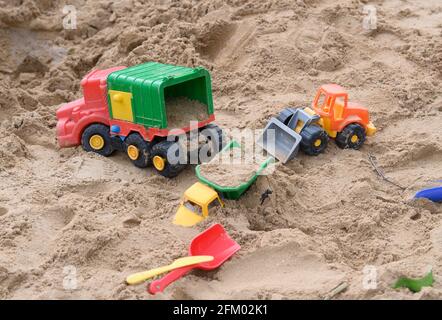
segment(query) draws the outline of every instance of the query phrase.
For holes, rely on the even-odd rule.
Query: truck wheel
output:
[[[153,146],[151,153],[152,161],[154,169],[161,175],[168,178],[172,178],[176,176],[185,168],[185,164],[178,162],[179,158],[179,152],[178,143],[171,141],[161,141]],[[170,153],[169,151],[172,148],[176,148],[176,152],[172,154],[172,149]]]
[[[125,146],[126,153],[131,161],[136,167],[143,168],[147,167],[150,163],[150,152],[151,152],[149,143],[142,138],[138,133],[133,133],[128,136],[125,141]]]
[[[361,148],[364,143],[366,139],[366,135],[365,130],[361,125],[357,124],[351,124],[345,127],[343,131],[337,134],[336,143],[341,149],[350,148],[357,150]]]
[[[94,152],[106,157],[112,154],[114,150],[111,143],[111,139],[110,134],[109,127],[102,124],[92,124],[84,130],[82,135],[81,142],[83,149],[88,152]]]
[[[324,152],[327,147],[329,138],[326,132],[320,127],[316,125],[309,125],[302,130],[300,134],[302,136],[301,145],[300,143],[301,148],[306,155],[316,156]]]
[[[198,157],[199,163],[206,162],[210,161],[213,157],[223,149],[224,145],[224,138],[222,129],[218,126],[214,124],[209,124],[203,128],[200,132],[205,138],[205,145],[209,146],[207,151],[202,155],[200,151],[203,147],[200,148]]]

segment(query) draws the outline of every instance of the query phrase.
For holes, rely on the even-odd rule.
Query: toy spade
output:
[[[191,256],[194,255],[212,255],[214,260],[174,270],[160,279],[153,281],[148,287],[148,292],[154,294],[161,292],[169,285],[191,271],[192,269],[196,268],[204,270],[212,270],[219,267],[240,249],[240,245],[229,237],[229,236],[221,224],[215,224],[195,237],[191,242],[189,251]]]
[[[427,189],[422,190],[416,193],[415,198],[425,198],[430,200],[434,202],[442,202],[442,186],[440,187],[438,187]]]
[[[137,273],[130,275],[126,278],[126,283],[129,285],[134,285],[139,284],[151,278],[161,274],[167,272],[180,268],[189,266],[205,262],[209,262],[214,260],[214,256],[190,256],[175,260],[172,264],[142,272]]]

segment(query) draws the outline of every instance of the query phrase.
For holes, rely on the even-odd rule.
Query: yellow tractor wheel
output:
[[[324,152],[327,147],[328,143],[328,136],[326,132],[319,126],[315,124],[311,124],[303,128],[300,134],[302,138],[300,145],[301,148],[306,155],[316,156]]]
[[[359,137],[355,134],[351,137],[350,141],[351,139],[351,142],[355,144],[356,143],[359,141]]]
[[[317,139],[314,143],[315,148],[316,147],[320,147],[322,143],[322,140],[321,139]]]
[[[355,123],[347,126],[342,131],[337,134],[335,141],[338,147],[343,148],[341,149],[349,148],[357,150],[361,148],[364,143],[366,139],[366,135],[365,128],[359,124]]]

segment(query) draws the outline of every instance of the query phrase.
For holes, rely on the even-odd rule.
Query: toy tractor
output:
[[[203,68],[191,68],[151,62],[131,67],[117,67],[109,69],[92,71],[81,81],[84,97],[64,105],[57,110],[57,135],[60,147],[76,146],[81,144],[86,151],[91,151],[107,157],[115,150],[124,151],[135,166],[143,168],[152,163],[158,173],[166,177],[173,177],[179,174],[188,162],[186,158],[182,161],[184,152],[177,136],[188,135],[194,128],[199,134],[196,143],[199,151],[201,147],[198,143],[205,145],[210,144],[209,151],[214,156],[222,147],[222,132],[219,127],[211,123],[215,120],[213,106],[210,73]],[[196,163],[200,159],[198,153]]]
[[[376,128],[370,121],[369,113],[367,109],[359,104],[348,101],[348,95],[341,86],[334,84],[322,85],[316,95],[312,105],[313,110],[321,117],[319,123],[331,138],[335,138],[336,144],[341,148],[350,148],[358,150],[364,143],[367,136],[373,136],[376,132]]]
[[[340,148],[360,149],[367,137],[375,134],[376,129],[369,119],[369,113],[367,109],[355,103],[348,102],[348,95],[341,86],[334,84],[322,85],[316,95],[311,108],[286,108],[275,118],[271,118],[264,131],[257,143],[278,160],[284,163],[294,158],[300,149],[306,154],[316,156],[323,152],[327,146],[329,137],[334,138]]]

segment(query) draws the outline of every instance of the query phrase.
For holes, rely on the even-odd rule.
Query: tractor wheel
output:
[[[364,143],[366,139],[366,134],[365,130],[361,125],[357,124],[351,124],[345,127],[343,131],[338,134],[336,138],[336,143],[341,149],[350,148],[357,150],[361,148]]]
[[[88,152],[94,152],[106,157],[112,154],[114,150],[112,146],[109,127],[102,124],[92,124],[84,130],[81,139],[81,143],[84,150]]]
[[[319,155],[320,153],[324,152],[327,147],[329,138],[327,134],[320,126],[316,125],[309,125],[302,130],[300,134],[302,138],[300,146],[304,153],[308,155],[315,156]]]
[[[213,157],[223,149],[224,145],[224,138],[222,129],[218,126],[214,124],[209,124],[203,128],[199,133],[205,137],[205,142],[204,146],[199,149],[199,153],[198,157],[199,163],[206,162],[210,161]],[[209,148],[204,148],[207,144]],[[203,148],[202,152],[200,150]]]
[[[151,157],[153,166],[158,173],[163,176],[168,178],[172,178],[176,176],[185,168],[185,164],[179,162],[180,157],[179,152],[179,148],[177,143],[172,141],[162,141],[152,146]],[[176,151],[173,153],[171,148],[176,148]]]
[[[143,168],[147,167],[150,163],[150,153],[151,151],[149,143],[142,138],[138,133],[133,133],[128,136],[125,141],[125,147],[126,153],[131,161],[136,167]]]

